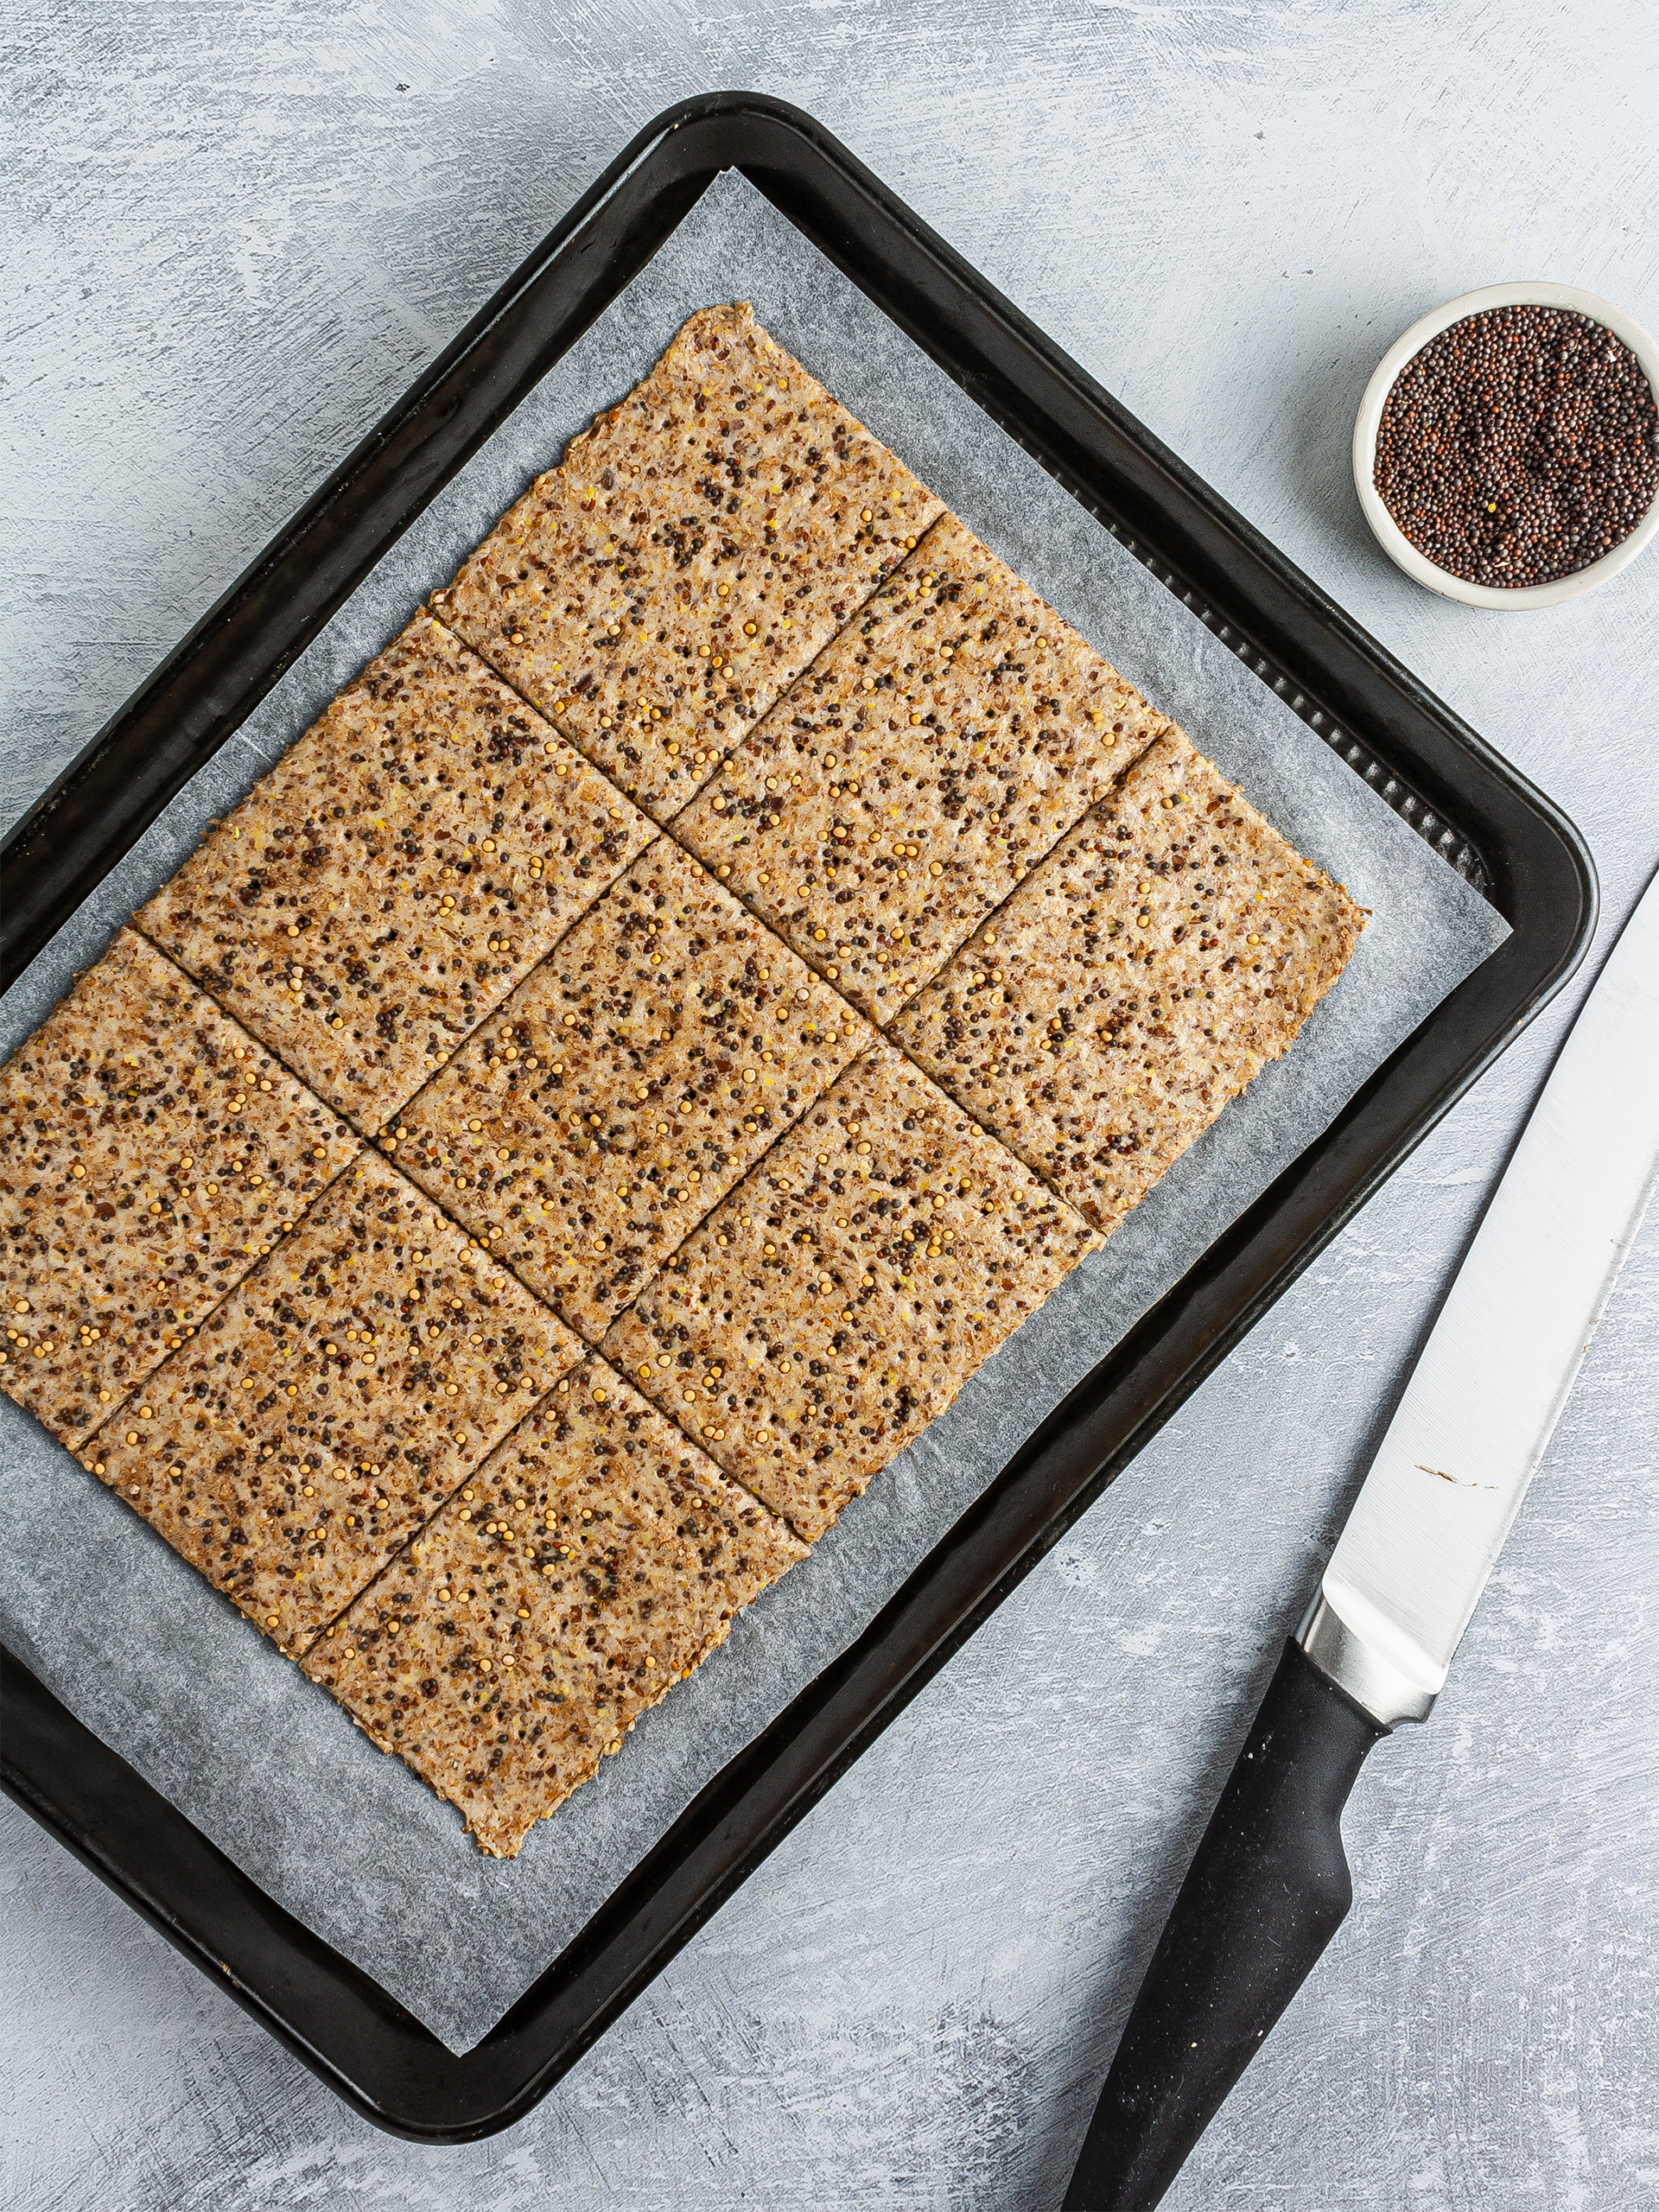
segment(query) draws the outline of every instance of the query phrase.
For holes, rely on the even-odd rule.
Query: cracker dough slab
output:
[[[674,826],[674,833],[873,1020],[885,1026],[973,929],[1168,722],[955,517],[946,517],[745,742]]]
[[[369,664],[137,917],[139,925],[363,1131],[375,1134],[649,842],[652,826],[575,750],[442,625],[423,614]]]
[[[398,1121],[397,1162],[590,1341],[596,1341],[704,1215],[849,1062],[874,1041],[870,1027],[671,839],[659,838]]]
[[[241,1285],[82,1449],[81,1459],[284,1649],[295,1654],[366,1584],[582,1352],[582,1345],[529,1292],[498,1268],[397,1171],[365,1154],[322,1198],[302,1225]]]
[[[932,1077],[1099,1229],[1109,1230],[1267,1063],[1287,1050],[1317,1002],[1339,977],[1365,921],[1348,893],[1298,854],[1178,732],[1158,741],[895,1021],[889,1034]]]
[[[0,1385],[65,1442],[74,1446],[189,1333],[360,1149],[356,1135],[245,1030],[134,931],[126,928],[0,1073],[0,1236],[3,1236],[6,1340],[0,1347]]]
[[[730,1472],[811,1541],[899,1451],[950,1403],[972,1373],[1098,1241],[1084,1222],[900,1054],[883,1042],[854,1065],[694,1234],[635,1306],[613,1325],[601,1349]]]
[[[942,512],[941,504],[737,305],[694,315],[645,382],[569,447],[561,465],[537,480],[432,607],[658,821],[666,821],[691,798],[736,740],[803,670]]]
[[[590,1358],[567,1376],[305,1657],[305,1671],[339,1698],[381,1749],[397,1752],[461,1815],[486,1853],[516,1857],[526,1833],[617,1751],[639,1716],[728,1637],[734,1614],[805,1554],[805,1547],[600,1359]]]

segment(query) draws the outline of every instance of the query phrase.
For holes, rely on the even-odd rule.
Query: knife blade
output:
[[[1300,1640],[1320,1669],[1385,1723],[1427,1717],[1554,1429],[1651,1195],[1659,1150],[1659,881],[1627,923],[1575,1022],[1457,1277],[1338,1543]]]
[[[1400,1723],[1427,1719],[1566,1403],[1659,1177],[1659,878],[1655,878],[1620,934],[1570,1031],[1457,1274],[1296,1637],[1288,1644],[1176,1901],[1131,2011],[1083,2148],[1063,2212],[1149,2212],[1346,1916],[1353,1894],[1338,1823],[1368,1752]]]

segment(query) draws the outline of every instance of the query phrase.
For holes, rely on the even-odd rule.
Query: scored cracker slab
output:
[[[804,1555],[806,1548],[599,1359],[591,1358],[569,1375],[305,1657],[304,1670],[339,1698],[381,1749],[396,1752],[461,1814],[482,1849],[494,1856],[516,1857],[525,1834],[617,1751],[638,1718],[727,1638],[735,1614]]]
[[[1099,1241],[1090,1228],[919,1071],[884,1042],[852,1066],[708,1219],[602,1341],[604,1355],[658,1403],[723,1466],[811,1541],[954,1397],[972,1373]]]
[[[354,1133],[208,996],[132,930],[125,929],[0,1073],[0,1237],[3,1242],[5,1342],[0,1348],[0,1387],[73,1446],[180,1344],[361,1148]]]
[[[476,650],[560,726],[654,817],[665,822],[692,798],[731,746],[817,654],[944,510],[901,462],[771,340],[741,302],[692,315],[651,374],[620,405],[605,412],[505,516],[433,606]]]
[[[1161,738],[892,1025],[893,1039],[1098,1228],[1109,1230],[1267,1062],[1286,1051],[1352,954],[1365,918],[1344,889],[1294,849],[1179,733]]]
[[[81,1459],[284,1649],[296,1651],[353,1598],[582,1353],[584,1348],[531,1294],[499,1269],[396,1170],[366,1154],[327,1192],[306,1219],[81,1448]]]
[[[652,826],[592,766],[442,625],[422,614],[353,681],[137,918],[142,927],[365,1132],[376,1133],[649,841]]]
[[[1173,726],[955,518],[946,518],[747,739],[673,826],[674,833],[874,1020],[883,1025],[1155,736]]]
[[[851,1059],[874,1042],[874,1032],[835,992],[669,837],[653,844],[400,1118],[393,1143],[400,1164],[589,1339],[594,1341],[719,1198]]]
[[[19,1269],[0,1381],[463,1815],[485,1851],[509,1856],[658,1698],[918,1433],[1299,1026],[1352,950],[1360,912],[1255,815],[1185,741],[737,306],[695,315],[641,385],[601,415],[143,912],[140,923],[228,1012],[196,999],[155,949],[125,934],[96,991],[153,967],[170,1028],[116,995],[82,1039],[77,997],[18,1058],[0,1095],[0,1205]]]

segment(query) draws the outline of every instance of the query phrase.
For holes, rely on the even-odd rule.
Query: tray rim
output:
[[[6,919],[6,985],[253,707],[415,516],[662,243],[720,170],[735,166],[1168,584],[1319,727],[1402,779],[1411,797],[1478,855],[1511,933],[1375,1071],[1330,1125],[1050,1415],[856,1640],[711,1782],[488,2037],[455,2055],[367,1975],[287,1913],[7,1652],[0,1655],[7,1723],[0,1786],[365,2117],[388,2132],[433,2144],[480,2139],[522,2119],[948,1660],[1573,971],[1594,931],[1598,891],[1592,858],[1573,824],[937,236],[811,117],[766,95],[723,92],[677,102],[648,124],[35,804],[0,849],[0,867],[35,870]]]

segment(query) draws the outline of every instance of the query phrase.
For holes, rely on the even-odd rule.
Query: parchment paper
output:
[[[0,1630],[45,1682],[289,1910],[365,1969],[458,2052],[486,2035],[702,1786],[859,1630],[1052,1408],[1330,1119],[1372,1070],[1506,934],[1503,920],[1341,760],[734,173],[720,179],[658,255],[412,529],[266,701],[0,1003],[0,1053],[10,1054],[132,910],[194,849],[201,823],[227,809],[482,536],[494,518],[596,410],[632,387],[696,306],[747,296],[768,327],[1236,780],[1291,842],[1341,878],[1374,917],[1344,979],[1281,1059],[1193,1147],[1097,1255],[1084,1264],[800,1566],[741,1618],[728,1646],[642,1722],[616,1756],[505,1864],[482,1857],[450,1811],[396,1758],[385,1756],[140,1521],[9,1400],[0,1400],[6,1541],[0,1573]]]

